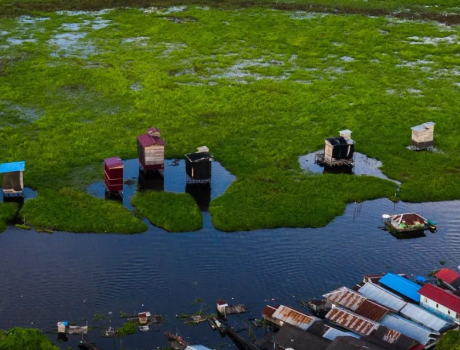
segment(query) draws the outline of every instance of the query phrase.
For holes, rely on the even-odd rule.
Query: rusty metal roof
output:
[[[277,308],[277,310],[273,313],[272,318],[279,320],[298,327],[306,331],[315,321],[321,320],[319,318],[312,316],[307,315],[283,305],[282,305]]]
[[[364,296],[346,287],[342,287],[323,295],[329,302],[338,304],[351,310],[355,311],[366,299]]]
[[[418,214],[414,213],[407,213],[403,214],[399,214],[393,215],[390,216],[392,220],[393,220],[399,224],[404,223],[408,226],[412,226],[420,224],[427,224],[427,220],[423,217]]]
[[[356,312],[358,314],[374,321],[379,321],[385,314],[389,312],[389,309],[375,302],[370,301],[363,295],[346,287],[342,287],[322,296],[332,303],[338,304],[346,308]]]
[[[378,323],[345,309],[340,307],[335,307],[326,315],[326,319],[331,321],[342,327],[350,330],[361,335],[369,335],[373,331],[378,328],[379,324]]]
[[[262,315],[268,317],[272,317],[274,312],[276,311],[276,308],[272,306],[268,305],[262,310]]]
[[[358,314],[374,321],[380,321],[390,310],[387,308],[372,301],[366,299],[355,311]]]

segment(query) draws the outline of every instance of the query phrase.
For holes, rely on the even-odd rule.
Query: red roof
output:
[[[148,129],[147,132],[150,133],[158,133],[160,134],[161,132],[158,128],[154,127],[152,127]]]
[[[227,302],[223,300],[218,300],[217,303],[219,305],[223,305],[227,304]]]
[[[138,135],[138,140],[143,147],[147,147],[153,145],[165,145],[165,143],[163,139],[157,136],[152,136],[147,133],[148,134],[143,134],[139,136]]]
[[[104,160],[106,166],[110,169],[114,168],[123,167],[123,164],[120,158],[118,157],[111,157],[113,158],[108,158]]]
[[[435,276],[439,279],[449,284],[453,282],[457,279],[460,278],[460,274],[458,273],[453,270],[446,268],[442,268]]]
[[[406,213],[404,214],[400,214],[392,215],[391,218],[399,224],[400,223],[404,223],[409,226],[413,226],[419,224],[425,224],[427,223],[426,219],[419,215],[415,213]]]
[[[434,285],[430,284],[426,284],[417,292],[421,295],[430,299],[451,310],[455,312],[460,313],[460,297],[456,296]]]
[[[262,311],[262,315],[268,317],[272,317],[272,316],[277,309],[278,308],[276,308],[272,306],[267,305]]]

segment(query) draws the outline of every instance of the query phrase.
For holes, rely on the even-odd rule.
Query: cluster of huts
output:
[[[319,165],[330,168],[339,167],[343,167],[344,169],[353,167],[354,163],[354,142],[351,138],[352,131],[347,129],[339,131],[339,136],[335,137],[326,138],[324,150],[316,154],[315,161]],[[410,148],[413,150],[424,150],[433,148],[434,128],[435,123],[431,122],[428,122],[412,127],[412,144]]]
[[[162,139],[160,129],[151,126],[144,135],[137,136],[137,143],[140,171],[142,177],[142,181],[146,182],[149,178],[157,176],[164,176],[164,167],[165,141]],[[211,162],[213,158],[209,150],[205,145],[197,148],[196,152],[185,154],[186,166],[187,184],[196,183],[205,184],[210,182],[211,178]],[[123,192],[123,172],[124,166],[122,160],[118,157],[104,159],[105,171],[105,189],[107,194],[113,194],[117,195]]]
[[[275,306],[266,306],[262,312],[263,318],[278,330],[263,347],[267,349],[328,350],[338,349],[342,350],[357,349],[380,350],[384,349],[417,350],[432,348],[444,332],[460,325],[460,274],[452,270],[444,268],[435,274],[436,283],[427,283],[426,279],[419,277],[416,283],[408,279],[407,275],[389,273],[382,275],[365,276],[361,282],[352,288],[341,287],[323,295],[324,299],[320,301],[314,300],[307,303],[312,312],[308,314],[283,305]]]

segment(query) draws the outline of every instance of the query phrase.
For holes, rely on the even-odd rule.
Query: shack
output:
[[[427,122],[413,127],[412,128],[412,145],[415,150],[420,150],[427,149],[433,146],[434,132],[434,127],[435,123],[431,122]]]
[[[148,129],[146,134],[139,135],[137,139],[139,161],[141,169],[143,170],[145,174],[150,173],[158,172],[163,174],[164,168],[164,154],[165,142],[160,136],[160,130],[154,127]]]
[[[460,287],[460,274],[453,270],[447,268],[443,268],[435,274],[435,276],[437,280],[437,284],[442,287],[452,290],[453,292],[457,291]]]
[[[328,166],[332,167],[337,166],[345,166],[352,167],[354,164],[354,142],[351,138],[352,131],[347,129],[338,132],[340,136],[325,139],[325,145],[324,152],[319,152],[316,156],[316,163],[323,166]]]
[[[4,197],[13,196],[22,196],[24,188],[23,179],[23,173],[25,170],[25,161],[18,161],[20,162],[4,163],[0,165],[0,173],[3,174],[2,185],[3,193]]]
[[[211,178],[211,166],[213,157],[206,146],[197,147],[197,151],[193,153],[189,153],[185,155],[186,160],[186,164],[187,182],[196,183],[205,183],[210,182]]]
[[[111,157],[113,158],[108,158],[104,160],[105,168],[105,189],[106,193],[114,194],[118,194],[123,191],[123,173],[124,165],[119,157]]]

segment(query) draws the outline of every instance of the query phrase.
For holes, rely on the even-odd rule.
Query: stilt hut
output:
[[[139,162],[141,167],[145,173],[150,172],[158,172],[163,173],[164,169],[164,150],[165,144],[164,140],[160,136],[160,130],[154,127],[148,129],[146,134],[141,135],[137,138],[138,148]]]
[[[211,181],[211,164],[213,157],[206,146],[202,146],[197,148],[197,152],[191,153],[185,155],[186,161],[186,172],[188,176],[188,182],[205,183]]]
[[[416,150],[420,150],[429,148],[433,146],[434,132],[434,127],[435,123],[431,122],[426,122],[426,123],[412,127],[412,145]]]
[[[354,162],[353,156],[354,154],[354,142],[351,138],[351,130],[343,130],[338,133],[341,136],[330,138],[325,139],[325,145],[324,152],[318,156],[316,160],[320,165],[335,166],[353,166]]]
[[[111,157],[113,158],[108,158],[104,160],[105,168],[105,188],[106,192],[113,194],[119,194],[119,192],[123,192],[123,171],[124,165],[119,157]]]
[[[18,161],[20,162],[4,163],[0,165],[0,173],[3,174],[2,186],[4,197],[11,196],[22,196],[24,188],[23,181],[23,173],[25,169],[25,161]]]

